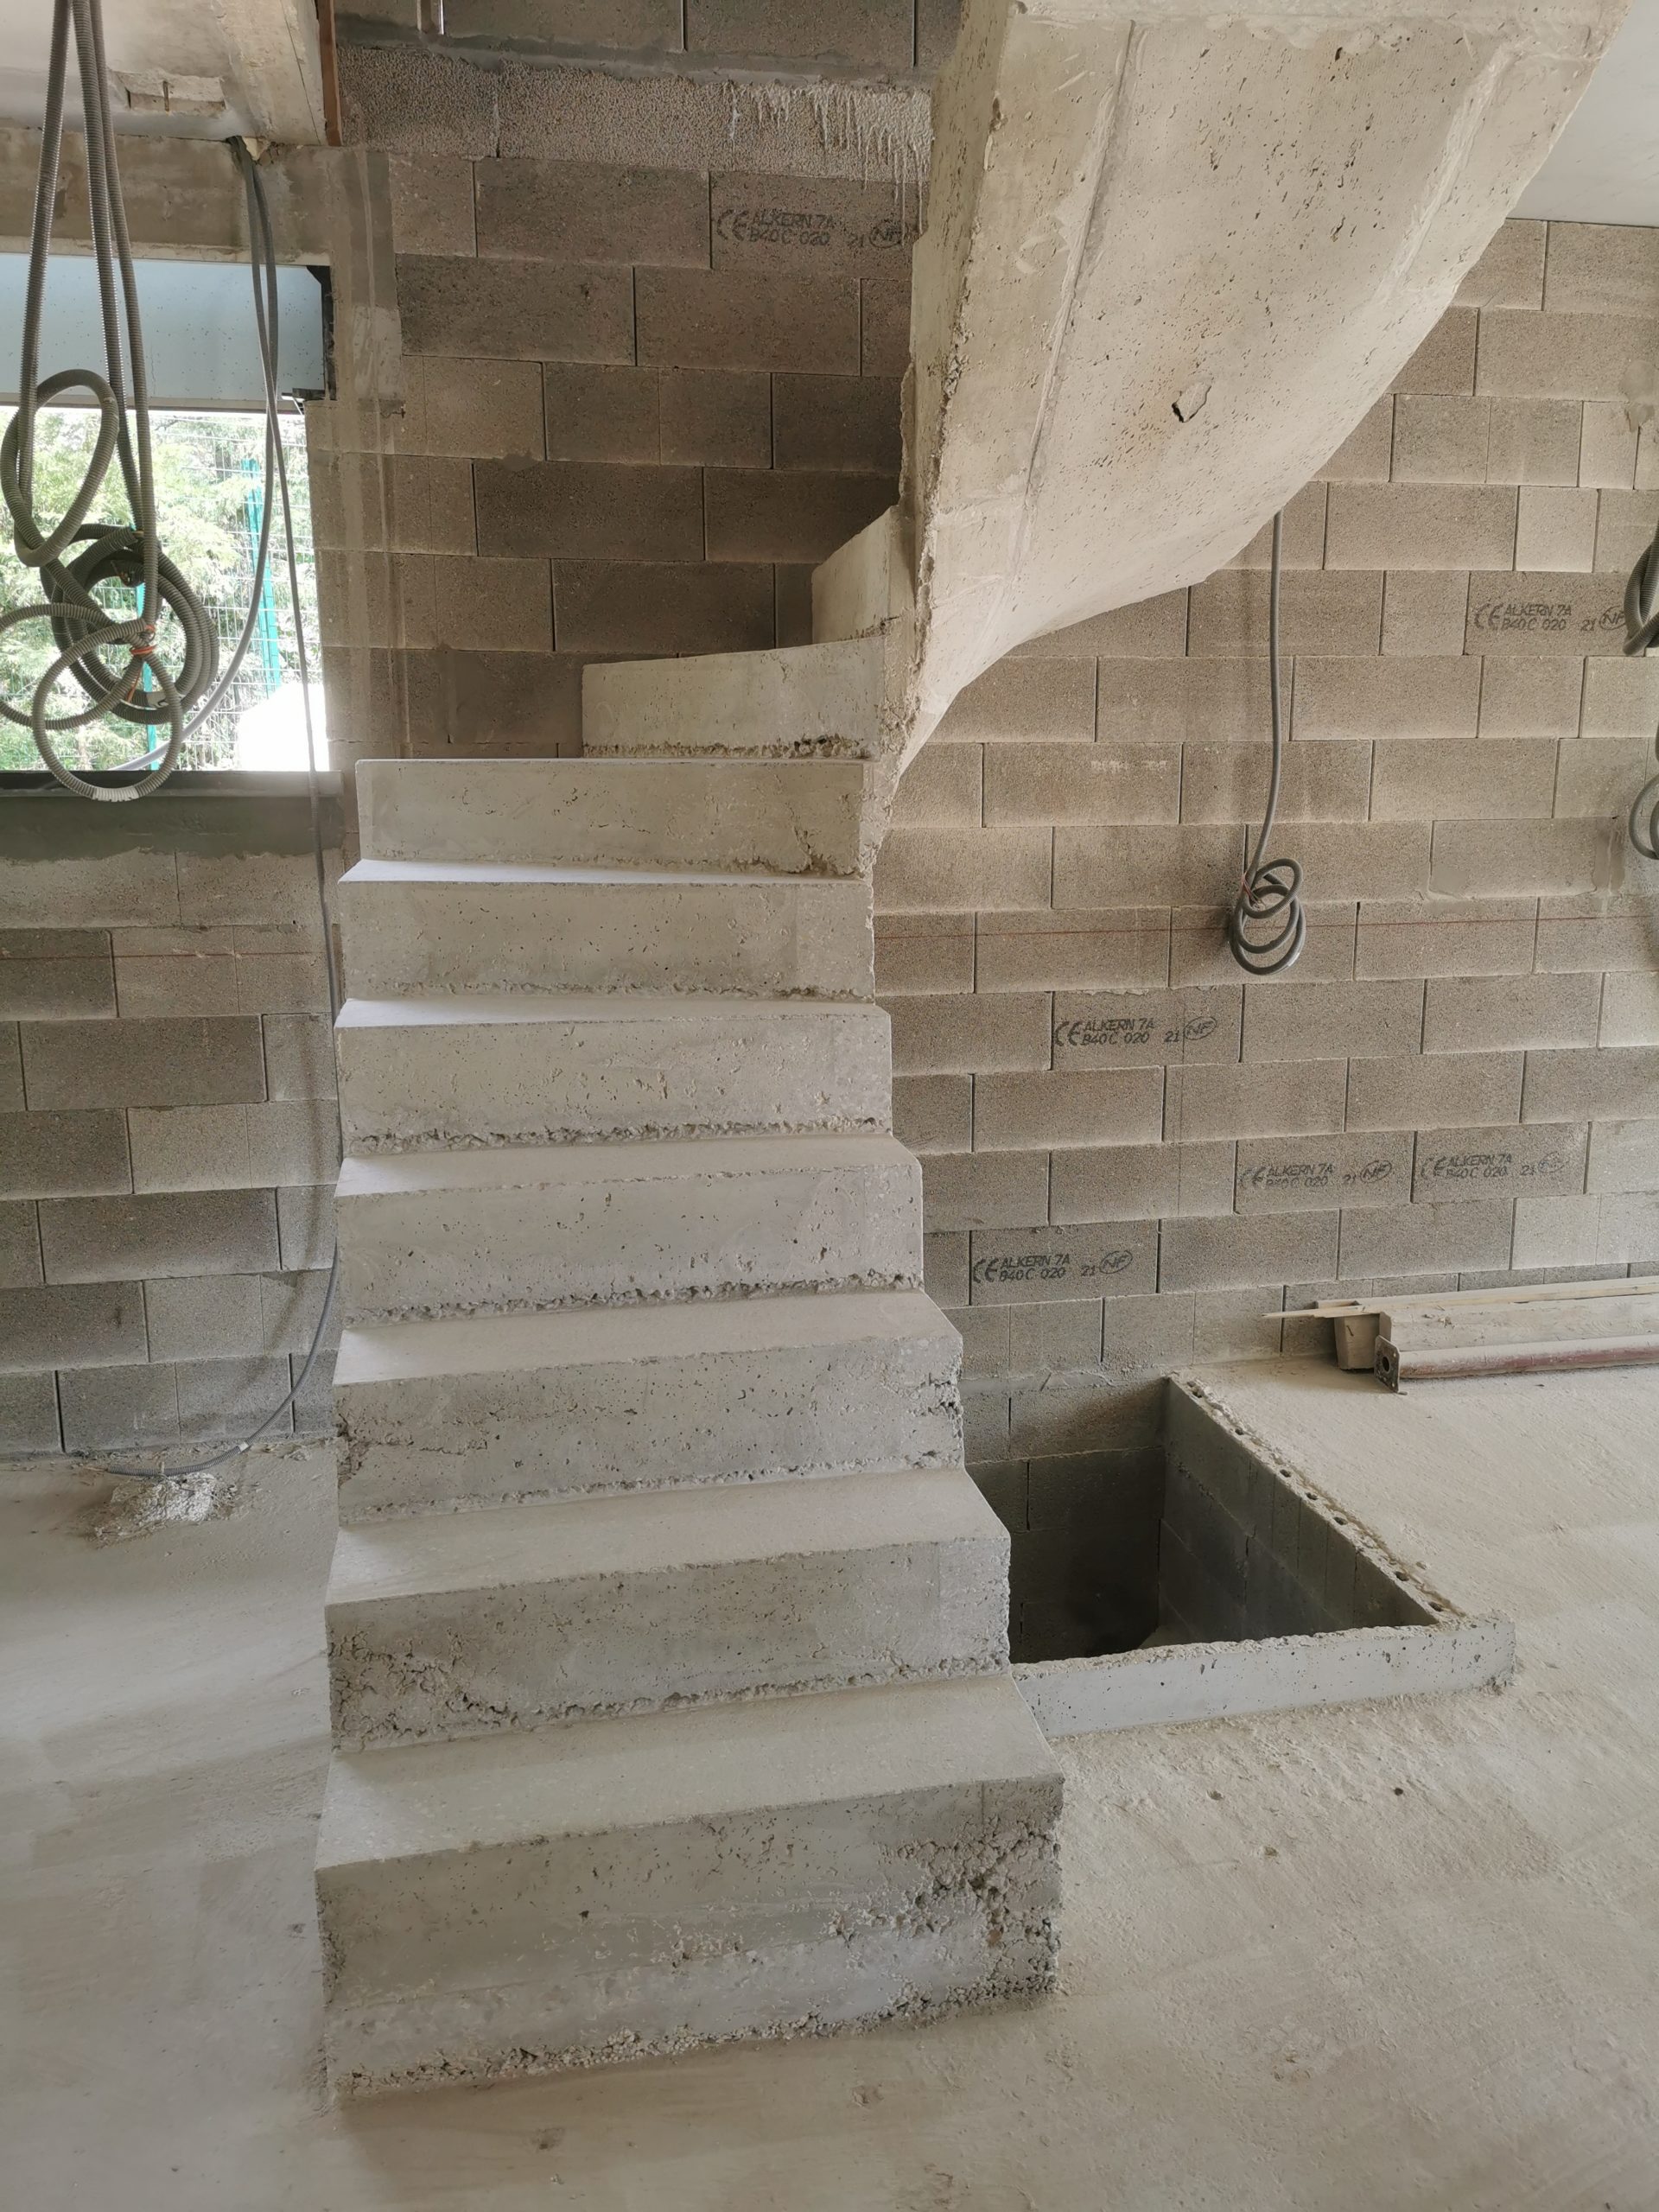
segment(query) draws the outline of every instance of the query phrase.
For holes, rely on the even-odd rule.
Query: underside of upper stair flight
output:
[[[903,531],[916,606],[906,670],[888,697],[906,758],[973,677],[1029,638],[1203,578],[1231,557],[1335,450],[1427,335],[1555,138],[1624,11],[1625,0],[1412,0],[1386,7],[1290,0],[1229,8],[1158,0],[967,0],[957,48],[936,90],[929,219],[915,255]]]

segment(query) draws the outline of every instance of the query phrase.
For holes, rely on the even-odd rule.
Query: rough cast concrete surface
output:
[[[1040,2005],[810,2044],[753,2045],[551,2081],[325,2110],[311,1872],[328,1742],[320,1606],[333,1530],[327,1466],[319,1455],[260,1459],[244,1513],[99,1550],[79,1535],[88,1489],[54,1471],[9,1476],[0,1554],[9,1632],[8,1856],[3,1885],[23,2037],[4,2083],[8,2191],[17,2204],[114,2212],[1166,2212],[1183,2205],[1279,2212],[1649,2212],[1659,2172],[1659,1922],[1653,1837],[1659,1817],[1659,1385],[1647,1374],[1447,1384],[1395,1399],[1315,1363],[1229,1370],[1231,1402],[1462,1605],[1517,1618],[1519,1672],[1508,1691],[1076,1738],[1064,1745],[1067,1941],[1059,1994]]]

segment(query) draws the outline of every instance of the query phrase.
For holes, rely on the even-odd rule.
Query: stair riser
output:
[[[821,1007],[763,1018],[690,1001],[672,1014],[568,1022],[538,1021],[340,1028],[336,1036],[346,1147],[356,1151],[720,1134],[881,1131],[890,1128],[891,1062],[887,1016],[875,1007]]]
[[[829,645],[649,663],[598,664],[583,671],[583,744],[586,753],[653,754],[676,753],[797,756],[813,751],[874,758],[880,746],[883,658],[879,638]]]
[[[328,1639],[336,1743],[353,1749],[470,1735],[715,1700],[809,1692],[991,1672],[1007,1662],[1007,1536],[1001,1531],[978,1541],[913,1543],[674,1568],[653,1573],[607,1574],[481,1591],[435,1593],[328,1608]]]
[[[962,1447],[957,1339],[947,1332],[913,1338],[874,1338],[840,1343],[537,1369],[336,1384],[336,1402],[344,1433],[340,1499],[343,1520],[402,1510],[714,1480],[813,1476],[890,1465],[959,1465]]]
[[[661,759],[645,765],[625,760],[375,761],[360,763],[357,771],[363,857],[379,860],[748,870],[850,876],[868,871],[874,842],[864,822],[868,772],[856,762],[762,763]]]
[[[1053,1981],[1058,1881],[1052,1834],[1059,1807],[1058,1777],[916,1790],[546,1840],[319,1869],[320,1912],[332,1984],[326,2027],[329,2075],[340,2092],[471,2081],[681,2051],[699,2044],[789,2031],[817,2032],[1040,1992]]]
[[[403,883],[346,878],[339,890],[346,976],[354,995],[378,996],[418,991],[668,989],[772,995],[800,994],[868,997],[874,989],[870,890],[862,880],[800,879],[742,883],[601,885]]]
[[[339,1197],[337,1207],[345,1314],[352,1321],[552,1308],[569,1304],[814,1289],[913,1287],[920,1283],[920,1179],[913,1160],[888,1165],[694,1180],[621,1180],[584,1185]]]

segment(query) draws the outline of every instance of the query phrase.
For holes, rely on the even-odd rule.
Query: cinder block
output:
[[[1543,303],[1554,314],[1620,315],[1659,313],[1659,242],[1648,228],[1581,222],[1559,222],[1550,226]]]
[[[76,857],[34,859],[10,855],[0,876],[0,927],[32,930],[64,925],[82,932],[89,925],[176,923],[178,919],[177,867],[174,851],[137,849]]]
[[[1243,988],[1237,984],[1209,989],[1060,995],[1054,1003],[1054,1066],[1068,1070],[1157,1066],[1167,1064],[1225,1064],[1238,1059]]]
[[[970,1154],[934,1154],[922,1159],[925,1216],[936,1235],[939,1230],[1039,1225],[1047,1220],[1047,1154],[984,1153]]]
[[[1099,911],[1114,906],[1144,906],[1150,895],[1183,904],[1225,906],[1236,888],[1243,861],[1244,832],[1242,827],[1222,824],[1157,824],[1132,827],[1062,824],[1055,829],[1053,906],[1059,911]]]
[[[1609,401],[1590,401],[1583,404],[1577,481],[1586,487],[1626,488],[1633,486],[1640,452],[1639,430],[1625,404]]]
[[[1522,976],[1490,979],[1437,978],[1427,984],[1422,1049],[1427,1052],[1463,1052],[1510,1050],[1519,1047],[1589,1045],[1597,1042],[1600,980],[1590,975]]]
[[[1096,743],[1091,746],[1034,743],[1017,747],[990,747],[986,766],[985,820],[988,823],[1174,823],[1182,812],[1182,754],[1179,747]]]
[[[1292,727],[1296,740],[1470,739],[1476,732],[1480,688],[1480,663],[1461,658],[1404,656],[1362,659],[1304,657],[1297,662]]]
[[[1050,1219],[1058,1224],[1222,1214],[1232,1205],[1235,1147],[1230,1141],[1192,1144],[1155,1142],[1056,1150],[1051,1164]]]
[[[1513,1200],[1507,1197],[1481,1197],[1454,1203],[1398,1205],[1382,1210],[1344,1210],[1342,1220],[1339,1281],[1384,1273],[1408,1274],[1465,1268],[1500,1267],[1509,1263],[1513,1229]]]
[[[1520,1128],[1458,1128],[1427,1133],[1418,1141],[1412,1196],[1420,1201],[1467,1200],[1497,1194],[1575,1195],[1584,1190],[1588,1129],[1581,1123]]]
[[[654,375],[659,386],[659,456],[664,461],[713,465],[745,469],[766,467],[773,459],[771,380],[764,371],[734,372],[694,369],[668,369],[635,373]]]
[[[1246,1062],[1315,1060],[1359,1053],[1410,1054],[1421,1049],[1423,987],[1409,981],[1331,984],[1278,977],[1247,984],[1242,1056]]]
[[[1450,484],[1337,485],[1332,487],[1325,550],[1326,563],[1335,570],[1494,569],[1514,562],[1517,494],[1510,488],[1470,483]]]
[[[1542,221],[1511,218],[1502,225],[1459,288],[1454,304],[1465,308],[1536,308],[1544,304],[1546,238],[1548,226]]]
[[[459,42],[476,41],[490,45],[566,46],[658,56],[683,49],[682,0],[446,0],[443,27],[448,37]],[[529,87],[520,91],[510,78],[488,103],[488,128],[469,140],[476,154],[544,143],[548,127],[547,95],[533,67]],[[438,111],[446,137],[455,130],[447,104]],[[463,64],[459,73],[465,81],[475,73]]]
[[[250,1357],[181,1363],[175,1369],[180,1435],[189,1440],[213,1442],[241,1436],[271,1414],[290,1388],[290,1369],[285,1357]],[[265,1432],[274,1437],[292,1433],[292,1413],[284,1410]]]
[[[1635,971],[1607,976],[1602,988],[1599,1028],[1595,1040],[1603,1045],[1622,1046],[1659,1044],[1659,972]],[[1560,979],[1575,982],[1593,991],[1593,977]]]
[[[1340,1058],[1323,1061],[1211,1067],[1172,1067],[1166,1074],[1165,1135],[1166,1142],[1331,1132],[1342,1128],[1348,1064]]]
[[[404,348],[408,354],[523,360],[631,361],[634,352],[633,277],[628,269],[567,266],[544,261],[400,256],[397,262],[398,302]]]
[[[976,988],[982,991],[1042,988],[1064,988],[1160,986],[1168,980],[1170,957],[1170,915],[1167,907],[1123,908],[1096,912],[982,914],[978,918]]]
[[[35,1109],[138,1106],[230,1103],[263,1099],[266,1091],[257,1020],[236,1016],[215,1020],[112,1020],[79,1024],[26,1023],[21,1027],[29,1101]]]
[[[260,1353],[264,1347],[262,1307],[262,1278],[256,1274],[216,1274],[147,1281],[144,1291],[151,1359],[158,1361],[194,1360]]]
[[[1096,734],[1103,743],[1217,747],[1241,740],[1261,741],[1270,730],[1269,668],[1264,657],[1106,661],[1099,667]]]
[[[54,1453],[62,1449],[55,1377],[50,1373],[5,1376],[0,1379],[0,1451],[9,1454]]]
[[[1348,1068],[1346,1127],[1351,1130],[1423,1129],[1440,1127],[1512,1124],[1520,1122],[1523,1055],[1512,1052],[1427,1056],[1402,1058],[1353,1058]],[[1569,1114],[1535,1118],[1569,1119]]]
[[[963,1393],[963,1451],[970,1470],[986,1460],[1007,1461],[1011,1451],[1008,1386],[1006,1378],[993,1378],[982,1385],[969,1378]]]
[[[708,270],[640,270],[634,277],[638,320],[638,358],[644,365],[704,368],[776,369],[855,374],[859,371],[859,293],[852,277],[723,269]]]
[[[969,1299],[969,1232],[963,1230],[925,1233],[923,1241],[924,1265],[924,1286],[928,1294],[947,1310],[966,1306]]]
[[[920,223],[915,190],[896,176],[864,181],[848,177],[773,175],[715,175],[705,194],[712,215],[712,254],[715,268],[823,273],[836,270],[877,278],[907,281],[911,252]],[[748,10],[760,30],[762,49],[773,28],[776,10]],[[885,12],[894,20],[903,12],[903,0],[889,0]],[[866,0],[861,13],[874,12]]]
[[[909,68],[913,53],[913,10],[902,0],[687,0],[686,48],[690,54],[783,56],[793,59],[869,63],[889,68]]]
[[[982,816],[983,748],[967,745],[925,747],[905,771],[895,794],[893,819],[896,825],[956,828],[981,826]]]
[[[0,1198],[30,1198],[104,1194],[131,1188],[124,1119],[118,1112],[107,1111],[10,1113],[0,1116]]]
[[[1162,1412],[1162,1377],[1131,1376],[1096,1370],[1056,1375],[1038,1382],[1017,1384],[1011,1392],[1008,1448],[1015,1456],[1049,1457],[1154,1445],[1158,1440]],[[1075,1556],[1076,1537],[1065,1530],[1053,1533],[1066,1558]]]
[[[264,1275],[260,1280],[262,1321],[264,1347],[267,1351],[303,1356],[309,1349],[322,1318],[328,1277],[326,1268]],[[326,1346],[338,1344],[340,1330],[340,1308],[336,1300],[322,1338]]]
[[[295,931],[253,926],[234,931],[238,1010],[244,1013],[322,1012],[328,1005],[327,967],[320,942]]]
[[[181,918],[185,925],[282,925],[315,931],[320,925],[314,856],[308,848],[302,853],[261,852],[212,855],[181,850],[177,856]],[[325,854],[325,875],[331,889],[340,871],[340,855],[336,851]],[[444,565],[460,569],[478,564],[456,563]]]
[[[1554,811],[1557,818],[1625,817],[1635,794],[1643,788],[1654,767],[1647,747],[1629,740],[1602,741],[1580,740],[1560,747],[1560,765],[1554,788]]]
[[[1262,1286],[1242,1286],[1196,1294],[1194,1304],[1194,1357],[1201,1360],[1276,1357],[1281,1351],[1282,1325],[1277,1299],[1269,1287],[1264,1298]]]
[[[475,251],[473,162],[460,154],[392,152],[386,156],[391,198],[393,246],[398,253],[415,255],[471,254]]]
[[[1364,820],[1368,816],[1371,784],[1371,748],[1369,743],[1334,741],[1288,748],[1284,760],[1276,819],[1286,823],[1315,820]],[[1183,747],[1179,790],[1181,821],[1255,823],[1265,804],[1269,762],[1262,747],[1236,744],[1191,745]]]
[[[309,461],[314,541],[317,547],[346,551],[367,549],[473,554],[476,550],[471,462],[458,457],[404,453],[313,453]]]
[[[1159,1232],[1151,1222],[1129,1220],[1007,1232],[975,1231],[970,1241],[970,1302],[974,1305],[1018,1304],[1153,1292],[1157,1283]],[[1091,1358],[1099,1356],[1098,1333]]]
[[[1287,654],[1370,654],[1379,650],[1383,581],[1381,573],[1333,573],[1292,571],[1284,576],[1281,593],[1281,651]],[[1195,587],[1192,594],[1187,651],[1195,657],[1230,656],[1267,652],[1268,577],[1260,570],[1225,569]]]
[[[678,170],[519,158],[497,158],[475,164],[477,253],[485,259],[708,267],[709,260],[709,185],[702,176]]]
[[[1539,562],[1538,566],[1591,568],[1603,573],[1629,570],[1648,550],[1659,520],[1659,491],[1643,490],[1605,490],[1597,494],[1598,517],[1593,533],[1594,557],[1550,563]],[[1592,494],[1580,492],[1579,499],[1587,502]],[[1582,524],[1581,535],[1588,535],[1588,523]],[[1580,540],[1574,539],[1575,550],[1582,550]]]
[[[232,1015],[240,1010],[234,956],[226,953],[120,957],[114,964],[119,1014],[127,1018]]]
[[[257,1271],[277,1264],[276,1207],[270,1192],[222,1191],[42,1200],[41,1230],[47,1281],[56,1283],[126,1281],[146,1277]]]
[[[1243,1216],[1402,1204],[1411,1188],[1413,1140],[1409,1133],[1352,1136],[1250,1140],[1238,1146],[1234,1210]]]
[[[877,997],[921,993],[971,994],[975,988],[975,918],[971,915],[947,916],[930,914],[877,917],[875,927],[875,972]]]
[[[1023,659],[1084,656],[1136,659],[1181,656],[1188,650],[1189,594],[1185,590],[1168,593],[1107,613],[1027,642],[1009,657]]]
[[[1659,1091],[1659,1048],[1603,1048],[1596,1050],[1529,1052],[1526,1056],[1525,1094],[1521,1119],[1528,1123],[1639,1117],[1650,1111]]]
[[[1160,1290],[1216,1289],[1230,1285],[1277,1285],[1298,1277],[1328,1274],[1335,1269],[1338,1245],[1338,1213],[1333,1211],[1245,1217],[1176,1219],[1163,1224],[1158,1281]]]
[[[1385,579],[1382,629],[1382,652],[1391,656],[1459,656],[1464,651],[1469,582],[1466,573],[1405,569],[1391,572]]]
[[[0,1372],[28,1372],[144,1362],[148,1357],[142,1287],[137,1281],[81,1286],[34,1285],[0,1293]]]
[[[1553,739],[1499,741],[1490,737],[1462,742],[1446,741],[1425,746],[1411,740],[1382,741],[1376,746],[1371,799],[1372,820],[1429,822],[1438,817],[1482,820],[1548,817],[1554,802],[1558,747]]]
[[[1483,740],[1567,738],[1578,734],[1586,665],[1596,670],[1637,666],[1641,664],[1562,660],[1495,658],[1482,664],[1478,734]]]
[[[773,573],[771,565],[607,563],[560,561],[554,568],[554,604],[562,650],[605,656],[672,655],[766,649],[774,642]]]
[[[245,1187],[256,1182],[251,1170],[247,1105],[232,1105],[131,1110],[127,1118],[131,1146],[132,1188],[138,1193]]]
[[[1490,429],[1487,459],[1488,480],[1496,484],[1569,486],[1579,482],[1583,409],[1573,400],[1494,397],[1490,402]]]
[[[702,478],[696,468],[563,461],[500,461],[475,463],[479,544],[481,554],[537,560],[546,558],[697,562],[703,555]]]
[[[409,554],[397,556],[396,580],[399,595],[399,629],[385,642],[477,649],[485,651],[549,652],[552,643],[550,580],[545,562],[540,559],[471,558]]]
[[[1640,378],[1659,352],[1659,321],[1642,316],[1615,314],[1515,311],[1491,314],[1484,318],[1478,367],[1478,390],[1490,394],[1615,400],[1640,387]]]
[[[401,436],[405,451],[414,454],[488,458],[515,456],[541,458],[544,453],[543,372],[537,361],[411,357],[404,360],[404,405]]]
[[[1541,973],[1621,971],[1644,969],[1652,964],[1655,942],[1659,938],[1659,903],[1638,897],[1603,894],[1540,899],[1535,965]]]
[[[821,562],[893,504],[897,480],[887,474],[755,469],[733,470],[709,469],[706,473],[706,554],[710,562],[769,560],[807,563]]]
[[[1387,480],[1390,472],[1395,403],[1392,396],[1385,396],[1368,411],[1356,428],[1318,474],[1328,482],[1380,482]]]
[[[1442,818],[1434,823],[1429,887],[1437,893],[1453,896],[1602,890],[1619,885],[1624,876],[1624,826],[1616,820],[1564,820],[1501,823]]]
[[[862,375],[892,379],[902,378],[909,365],[911,287],[907,276],[902,279],[860,278],[860,371]]]
[[[270,1098],[284,1101],[332,1097],[336,1086],[332,1027],[327,1016],[309,1014],[268,1015],[263,1018],[264,1052]]]
[[[1426,823],[1311,823],[1299,826],[1294,835],[1294,853],[1303,867],[1304,898],[1310,903],[1406,897],[1428,889],[1430,882],[1430,826]]]
[[[1603,1198],[1599,1202],[1595,1261],[1602,1272],[1609,1265],[1627,1265],[1637,1273],[1649,1273],[1659,1260],[1659,1203],[1648,1197]]]
[[[950,911],[969,906],[978,910],[1048,909],[1051,892],[1052,832],[1045,825],[1034,823],[984,828],[894,827],[882,844],[874,871],[874,898],[879,912]]]
[[[115,1014],[116,1007],[109,933],[101,930],[0,929],[0,1015],[8,1019],[74,1020]]]
[[[935,1073],[1039,1070],[1051,1066],[1051,1001],[1046,994],[1007,994],[959,999],[921,995],[898,999],[888,1010],[892,1020],[893,1065],[895,1073]]]
[[[1010,657],[985,671],[957,696],[931,741],[1027,739],[1091,743],[1095,734],[1096,670],[1093,659],[1046,658],[1037,663]]]
[[[1226,912],[1215,908],[1176,908],[1172,916],[1171,981],[1178,986],[1218,986],[1234,982],[1240,971],[1226,939]],[[1295,965],[1300,981],[1351,982],[1357,908],[1353,902],[1326,902],[1306,906],[1306,933],[1303,950]],[[1281,855],[1288,849],[1277,836],[1274,842]]]
[[[1366,901],[1359,907],[1355,974],[1369,978],[1408,976],[1527,975],[1532,969],[1537,913],[1536,900],[1522,899]]]
[[[895,378],[868,375],[858,378],[779,374],[772,378],[772,416],[775,466],[782,469],[872,472],[896,482],[901,463],[899,385]]]
[[[900,1142],[918,1154],[935,1152],[964,1153],[973,1149],[973,1078],[964,1074],[895,1077],[893,1087],[893,1131]]]
[[[1007,1151],[1036,1147],[1155,1142],[1161,1133],[1164,1084],[1161,1069],[1144,1067],[1103,1072],[980,1074],[975,1078],[974,1150]]]
[[[1591,1126],[1586,1187],[1592,1193],[1659,1192],[1659,1118],[1597,1121]]]
[[[1472,308],[1455,306],[1446,312],[1395,379],[1392,389],[1397,393],[1465,393],[1474,391],[1478,315]]]
[[[12,1198],[0,1203],[0,1287],[10,1289],[36,1286],[42,1281],[41,1244],[35,1202]]]
[[[1516,567],[1522,569],[1586,572],[1615,564],[1615,557],[1603,557],[1599,544],[1599,499],[1609,496],[1572,486],[1528,486],[1520,490],[1515,555]],[[1610,537],[1619,543],[1616,528]]]
[[[1010,1370],[1011,1351],[1010,1323],[1014,1309],[1007,1307],[971,1307],[946,1312],[946,1317],[963,1338],[962,1370],[964,1380],[985,1377],[1006,1377]]]
[[[1391,476],[1395,482],[1476,486],[1487,482],[1491,402],[1469,396],[1402,396],[1395,402]]]
[[[1281,569],[1319,569],[1323,564],[1327,497],[1325,482],[1316,479],[1294,495],[1282,510]],[[1272,559],[1272,523],[1266,523],[1227,565],[1242,568],[1268,569]]]
[[[288,1270],[326,1268],[333,1260],[335,1246],[334,1188],[332,1182],[320,1186],[289,1186],[276,1192],[281,1267]]]
[[[1602,1201],[1588,1197],[1536,1197],[1524,1194],[1516,1199],[1512,1264],[1522,1270],[1571,1267],[1588,1268],[1596,1261],[1601,1243]]]
[[[177,1441],[180,1435],[175,1371],[170,1364],[136,1367],[90,1368],[60,1372],[59,1387],[64,1448],[69,1453],[130,1450]]]
[[[620,365],[549,363],[543,371],[546,455],[550,460],[640,464],[691,458],[683,454],[666,454],[660,448],[661,380],[658,372]]]
[[[0,1110],[21,1112],[24,1109],[25,1102],[18,1023],[0,1021]]]

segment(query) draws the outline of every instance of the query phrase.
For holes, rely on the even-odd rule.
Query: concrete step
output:
[[[362,861],[341,877],[337,893],[347,979],[353,993],[373,997],[421,991],[539,990],[713,992],[869,997],[874,992],[872,896],[867,880],[529,867],[522,864]]]
[[[692,1703],[989,1673],[1007,1664],[1007,1532],[963,1468],[940,1468],[568,1500],[478,1512],[416,1515],[340,1532],[326,1605],[336,1742],[346,1749],[454,1737]]]
[[[997,1677],[735,1703],[336,1757],[331,1768],[318,1856],[319,1905],[329,1979],[326,2045],[332,2082],[343,2091],[468,2082],[673,2051],[732,2037],[823,2031],[1042,1991],[1053,1979],[1061,1778],[1052,1754],[1009,1678]]]
[[[745,1133],[886,1131],[891,1125],[891,1057],[888,1015],[874,1004],[706,995],[461,993],[346,1002],[335,1029],[346,1146],[352,1151]]]
[[[918,1287],[920,1281],[920,1170],[914,1158],[890,1135],[809,1135],[527,1147],[347,1156],[336,1192],[344,1315],[351,1321],[546,1308],[574,1304],[824,1289]]]
[[[594,664],[583,671],[583,746],[585,753],[657,754],[669,753],[874,758],[879,748],[884,653],[880,638],[860,638],[832,643],[683,658]]]
[[[957,1333],[921,1292],[856,1292],[394,1323],[344,1330],[336,1366],[335,1395],[343,1435],[340,1495],[342,1520],[452,1504],[499,1503],[572,1492],[957,1464],[962,1455]]]
[[[614,759],[364,760],[356,768],[363,857],[383,861],[463,861],[595,867],[652,867],[841,875],[867,873],[874,855],[864,819],[869,772],[856,760]]]

